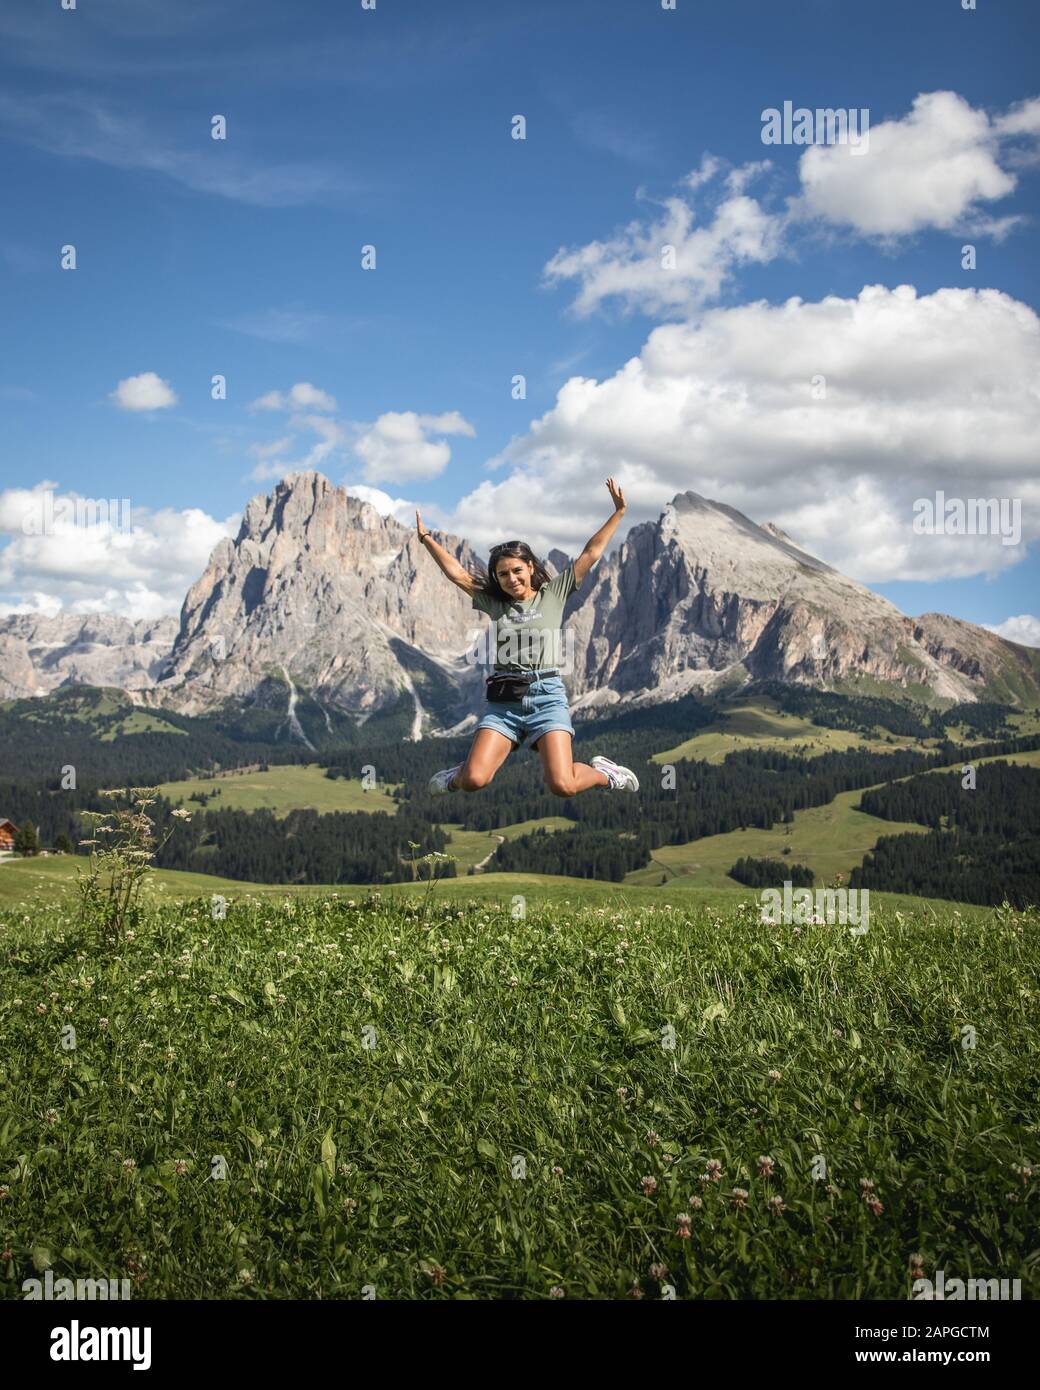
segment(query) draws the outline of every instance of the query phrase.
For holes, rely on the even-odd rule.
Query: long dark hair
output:
[[[521,541],[510,541],[495,546],[491,550],[486,571],[478,569],[471,572],[480,585],[481,591],[489,597],[505,602],[511,602],[511,596],[506,594],[499,584],[495,571],[496,564],[503,558],[518,558],[532,565],[533,571],[531,580],[532,588],[537,593],[544,584],[550,582],[549,574],[527,544]]]

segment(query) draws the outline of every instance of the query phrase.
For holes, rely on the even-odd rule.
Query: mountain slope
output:
[[[247,506],[237,538],[217,544],[206,570],[186,596],[176,641],[153,695],[185,713],[201,713],[230,699],[285,709],[291,721],[300,689],[327,711],[338,710],[362,721],[406,696],[414,705],[413,737],[422,731],[428,711],[439,721],[462,717],[464,693],[473,690],[480,674],[463,659],[480,620],[461,591],[448,583],[419,544],[415,533],[312,472],[290,475],[267,497],[255,497]],[[439,541],[465,565],[475,559],[466,543],[438,534]]]
[[[983,696],[1035,703],[1040,693],[1040,653],[1016,645],[971,624],[933,614],[917,620],[906,617],[888,601],[800,549],[773,526],[761,527],[730,507],[687,492],[675,497],[658,521],[632,527],[623,545],[590,575],[588,592],[576,595],[570,615],[576,665],[569,684],[578,706],[592,708],[622,700],[674,698],[691,689],[712,689],[753,679],[777,679],[839,689],[865,680],[894,685],[928,698],[973,701]]]
[[[16,699],[40,695],[61,687],[75,685],[108,686],[132,691],[152,685],[169,651],[178,627],[175,618],[133,621],[109,614],[81,616],[64,614],[51,617],[36,613],[0,617],[0,699]]]
[[[466,732],[482,706],[482,670],[473,659],[488,622],[422,551],[416,533],[313,472],[300,472],[249,502],[236,538],[221,541],[185,600],[175,636],[171,619],[144,625],[108,617],[47,619],[32,615],[0,619],[0,697],[42,693],[64,682],[118,685],[133,691],[137,702],[195,715],[226,708],[275,715],[285,736],[307,743],[377,716],[414,738],[430,732]],[[910,619],[881,597],[800,548],[771,523],[761,527],[732,508],[687,491],[676,496],[656,521],[636,525],[569,600],[565,618],[565,675],[573,705],[587,713],[618,704],[654,702],[771,679],[832,689],[905,694],[920,700],[1040,702],[1040,651],[1019,646],[971,624],[933,613]],[[440,542],[467,568],[478,559],[465,540],[438,533]],[[548,565],[558,571],[568,558],[553,550]]]

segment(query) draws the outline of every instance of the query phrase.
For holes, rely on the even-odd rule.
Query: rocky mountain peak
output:
[[[441,574],[413,531],[314,471],[300,471],[248,502],[237,537],[220,541],[184,602],[179,623],[131,624],[110,617],[0,617],[0,695],[35,694],[68,682],[120,685],[147,702],[198,714],[224,705],[277,711],[291,737],[308,739],[296,711],[307,703],[309,724],[345,715],[357,723],[397,706],[410,711],[412,734],[471,728],[482,703],[482,669],[472,656],[487,619]],[[734,508],[689,491],[676,494],[657,520],[635,525],[570,598],[565,616],[565,674],[571,701],[579,711],[628,702],[659,701],[764,677],[843,689],[863,681],[953,700],[994,699],[1035,702],[1040,691],[1040,654],[962,621],[934,614],[908,619],[886,600],[803,550],[773,524],[759,526]],[[439,542],[468,569],[479,559],[464,540],[435,531]],[[557,573],[569,562],[563,551],[552,549],[545,561]]]

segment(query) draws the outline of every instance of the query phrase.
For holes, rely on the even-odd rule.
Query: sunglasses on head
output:
[[[494,555],[510,548],[514,547],[518,547],[523,543],[519,541],[512,541],[508,542],[502,543],[493,547],[490,553]]]

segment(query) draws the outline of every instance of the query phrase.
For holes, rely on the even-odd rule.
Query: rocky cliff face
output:
[[[431,712],[441,719],[464,715],[463,703],[481,677],[464,657],[481,620],[461,591],[447,581],[419,543],[415,533],[311,471],[283,479],[271,496],[254,498],[247,507],[237,537],[216,546],[206,571],[186,596],[176,641],[153,695],[187,713],[202,713],[230,698],[291,711],[302,689],[324,708],[362,719],[406,695],[414,702],[417,734]],[[476,560],[467,543],[435,532],[438,541],[466,567]]]
[[[63,685],[111,686],[134,691],[153,685],[163,662],[168,655],[178,626],[174,618],[133,622],[113,615],[65,616],[47,617],[37,613],[0,617],[0,699],[26,698],[44,694]]]
[[[1040,685],[1040,653],[1014,645],[974,625],[932,614],[913,621],[890,603],[799,548],[773,525],[759,526],[733,509],[688,492],[675,497],[657,522],[633,527],[622,546],[588,577],[589,592],[574,595],[570,616],[577,662],[569,684],[577,706],[591,708],[627,700],[673,698],[691,689],[708,690],[752,678],[785,680],[838,689],[864,677],[903,689],[927,690],[942,698],[972,701],[981,697],[1036,700]]]
[[[423,551],[413,530],[383,516],[318,473],[294,474],[247,506],[238,536],[217,545],[205,572],[186,596],[179,623],[130,624],[116,618],[0,618],[0,695],[41,694],[61,683],[110,684],[134,691],[137,700],[197,715],[227,704],[276,711],[294,736],[304,738],[296,706],[332,730],[337,717],[361,721],[401,703],[412,713],[411,735],[471,728],[481,704],[484,671],[472,660],[476,637],[488,624]],[[802,550],[776,526],[758,526],[734,509],[687,492],[677,496],[657,521],[634,526],[618,550],[600,562],[570,601],[565,618],[568,690],[578,710],[657,700],[768,678],[842,689],[865,678],[893,689],[953,699],[1035,703],[1040,695],[1040,651],[1017,646],[973,625],[932,613],[912,620],[879,596]],[[469,568],[478,558],[464,540],[436,532],[439,542]],[[553,550],[548,567],[559,571],[568,558]]]

